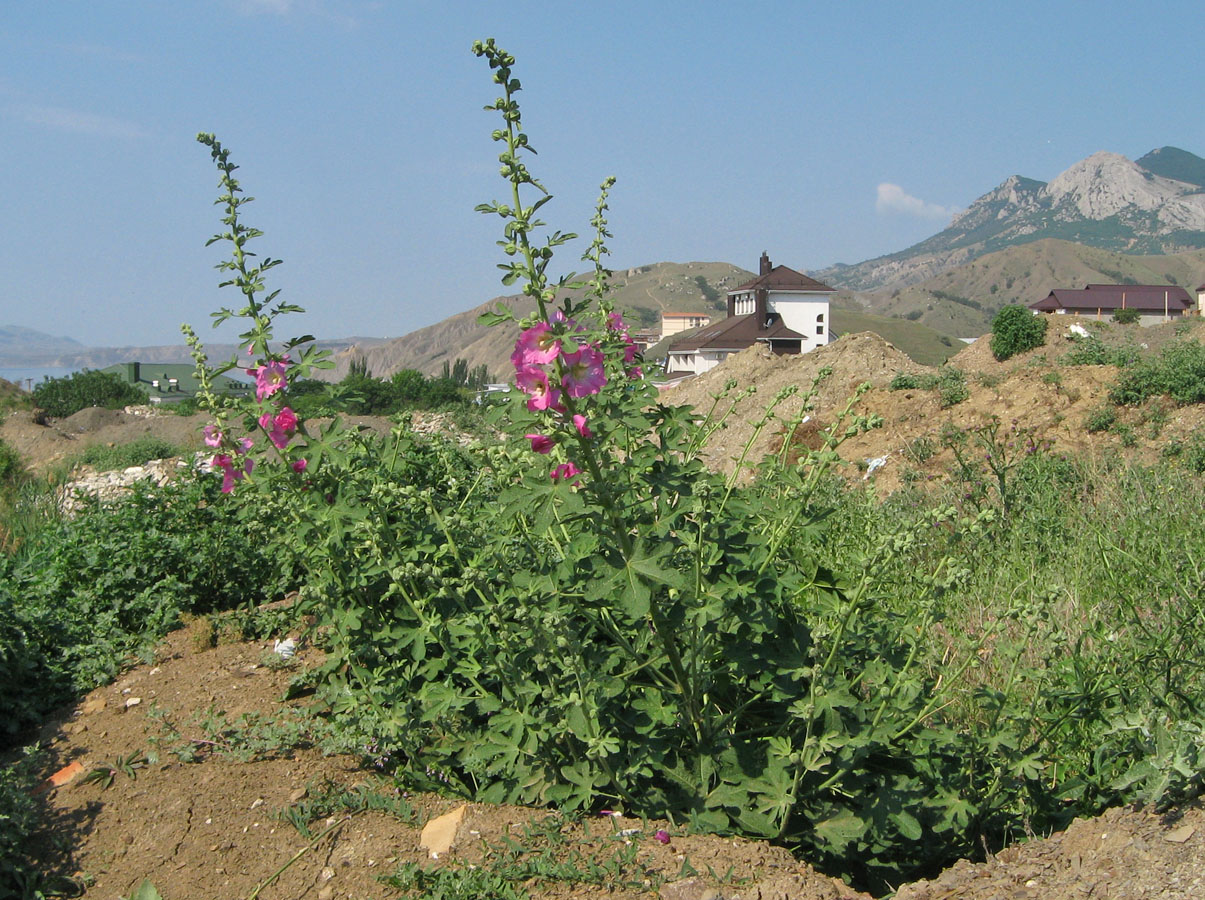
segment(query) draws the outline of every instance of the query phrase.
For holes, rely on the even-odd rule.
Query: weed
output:
[[[1097,433],[1109,430],[1116,421],[1116,413],[1113,407],[1101,406],[1089,413],[1084,422],[1085,429],[1091,433]]]
[[[100,785],[102,790],[109,788],[118,774],[124,774],[132,780],[137,780],[137,771],[150,765],[152,761],[146,754],[137,751],[126,756],[117,756],[112,763],[104,762],[95,767],[86,775],[81,778],[80,783],[96,783]]]
[[[153,437],[143,437],[127,443],[110,446],[102,444],[96,444],[89,447],[71,461],[75,464],[89,465],[102,472],[143,465],[151,460],[164,459],[185,455],[187,451],[167,441]]]
[[[916,465],[922,465],[934,456],[938,449],[933,439],[925,434],[908,442],[903,449],[905,457]]]

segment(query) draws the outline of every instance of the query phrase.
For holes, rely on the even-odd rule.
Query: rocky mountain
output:
[[[838,265],[811,274],[831,284],[858,292],[911,285],[1006,247],[1052,238],[1130,254],[1166,254],[1205,248],[1205,160],[1172,146],[1149,152],[1135,163],[1116,153],[1100,152],[1082,160],[1047,183],[1014,175],[955,217],[946,229],[908,249],[853,265]]]
[[[0,359],[3,366],[20,367],[28,365],[43,365],[45,356],[76,352],[86,349],[83,345],[69,338],[50,335],[31,329],[12,325],[0,327]]]

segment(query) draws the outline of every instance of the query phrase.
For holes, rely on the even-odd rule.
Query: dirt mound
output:
[[[1158,399],[1141,408],[1117,408],[1108,402],[1108,393],[1120,371],[1112,366],[1066,366],[1059,363],[1080,344],[1068,328],[1073,321],[1052,320],[1045,346],[1001,362],[994,360],[988,337],[973,342],[947,362],[966,376],[967,399],[944,407],[939,390],[888,390],[896,373],[935,373],[939,370],[920,366],[875,334],[850,335],[803,356],[776,357],[760,347],[734,355],[708,373],[662,391],[666,402],[688,404],[703,413],[731,379],[739,390],[752,384],[758,392],[741,400],[732,411],[723,430],[712,437],[704,457],[710,466],[729,473],[777,391],[796,384],[801,392],[779,406],[784,418],[799,412],[803,394],[823,367],[832,366],[832,374],[818,390],[810,420],[797,437],[800,444],[814,448],[820,443],[820,428],[831,424],[863,381],[873,386],[859,401],[855,411],[880,417],[882,426],[844,442],[839,451],[842,458],[865,472],[874,460],[874,470],[866,475],[885,493],[907,481],[943,478],[955,458],[942,442],[943,428],[975,429],[999,420],[1003,435],[1015,427],[1056,453],[1119,453],[1146,464],[1157,464],[1169,442],[1184,441],[1205,424],[1205,407],[1176,408]],[[1195,321],[1142,328],[1079,320],[1079,324],[1106,346],[1156,352],[1175,340],[1200,340],[1205,330]],[[781,446],[780,426],[770,426],[756,441],[750,459],[755,460]],[[1088,430],[1092,415],[1107,407],[1117,422],[1111,430]]]
[[[710,439],[704,458],[715,467],[728,473],[754,431],[754,426],[776,394],[788,388],[798,388],[798,392],[777,406],[776,413],[787,420],[799,414],[814,380],[828,367],[832,373],[821,383],[814,398],[813,418],[819,421],[830,421],[846,404],[860,385],[866,382],[884,388],[896,374],[929,372],[876,334],[866,332],[847,335],[830,344],[803,355],[775,356],[761,344],[731,356],[711,371],[662,391],[667,403],[691,405],[701,413],[711,407],[713,397],[721,393],[729,381],[735,381],[739,390],[753,385],[757,392],[743,399],[728,417],[727,427]],[[766,454],[780,438],[775,428],[766,428],[755,443],[750,458],[755,460]]]
[[[123,411],[98,407],[89,407],[58,421],[57,428],[62,432],[74,434],[79,433],[90,433],[98,431],[103,428],[123,424],[128,414]]]

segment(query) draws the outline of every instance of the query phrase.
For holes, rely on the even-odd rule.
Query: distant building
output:
[[[666,312],[661,314],[661,327],[660,340],[688,330],[705,326],[711,324],[712,318],[709,314],[693,312]]]
[[[1151,325],[1166,322],[1197,311],[1200,299],[1196,305],[1185,289],[1178,286],[1156,285],[1089,284],[1083,289],[1054,289],[1045,299],[1029,305],[1030,310],[1041,313],[1078,315],[1104,319],[1123,309],[1134,309],[1138,311],[1140,325]]]
[[[760,258],[758,277],[727,292],[728,316],[671,345],[666,360],[666,374],[700,374],[711,369],[730,355],[763,342],[774,354],[802,354],[826,344],[830,341],[830,323],[829,296],[835,289],[785,266],[773,266],[764,252]]]
[[[151,404],[178,402],[195,396],[201,387],[195,375],[195,368],[190,364],[168,364],[160,363],[144,364],[137,361],[117,364],[99,370],[116,376],[123,382],[141,387],[147,392]],[[252,395],[252,387],[249,383],[224,375],[217,375],[211,380],[215,393],[238,397],[247,397]]]
[[[1205,283],[1196,288],[1197,300],[1197,315],[1205,315]]]

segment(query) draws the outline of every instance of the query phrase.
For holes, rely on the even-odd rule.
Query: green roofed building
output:
[[[200,387],[194,368],[191,364],[180,364],[127,362],[113,365],[99,370],[105,373],[114,375],[124,382],[139,386],[147,392],[151,404],[178,402],[196,395]],[[218,375],[211,380],[215,392],[234,397],[249,397],[253,391],[253,385],[225,375]]]

